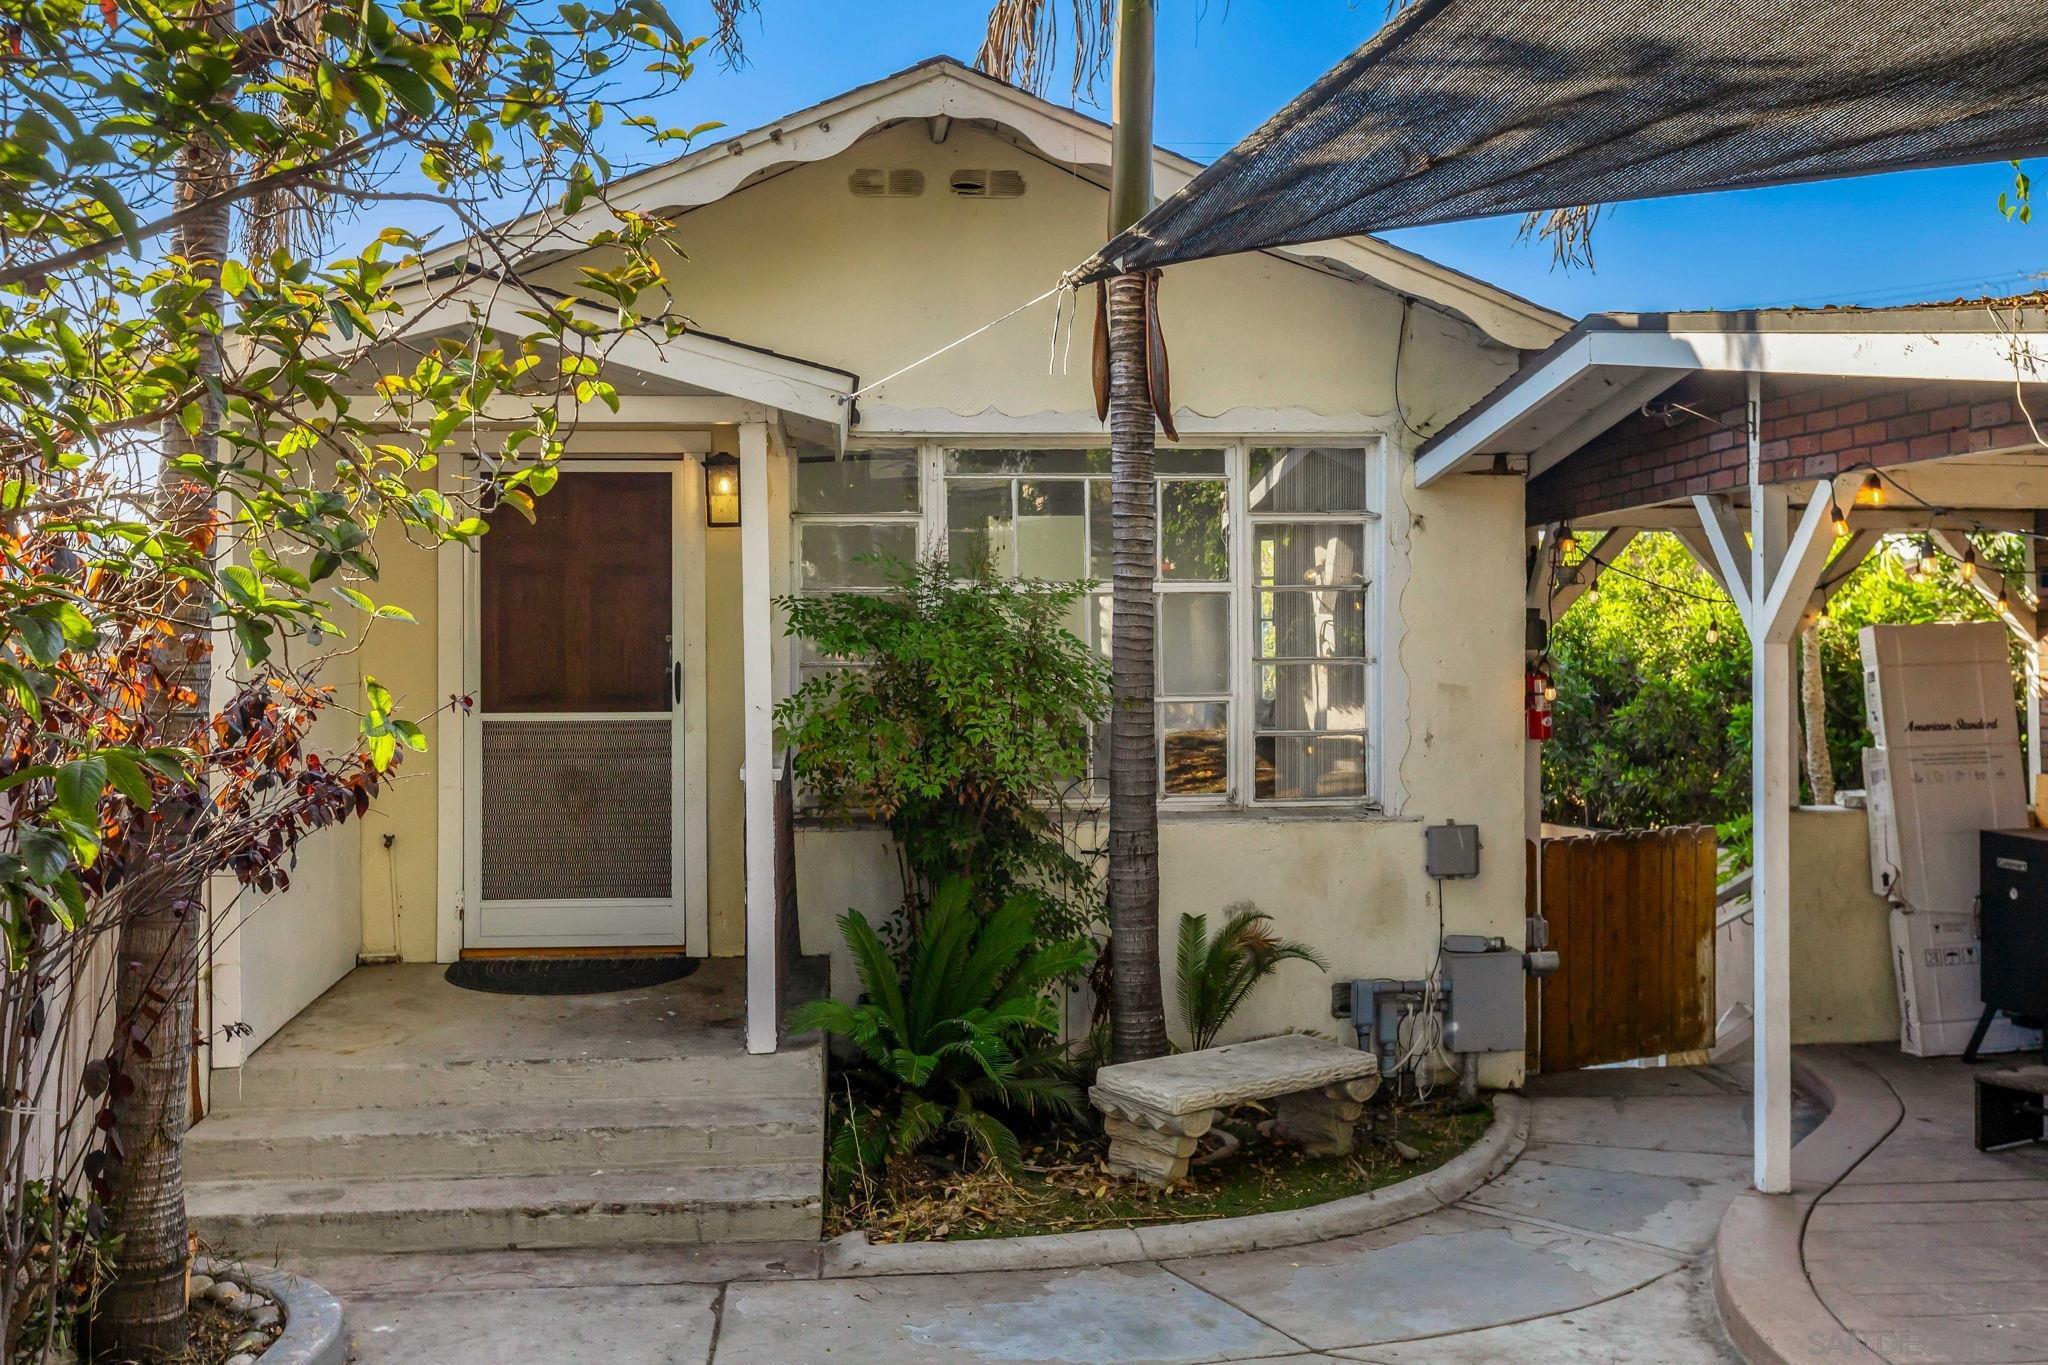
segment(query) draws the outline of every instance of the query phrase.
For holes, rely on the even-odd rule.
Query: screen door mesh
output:
[[[672,897],[671,717],[661,712],[644,717],[485,719],[482,723],[482,895],[486,901],[661,899]]]

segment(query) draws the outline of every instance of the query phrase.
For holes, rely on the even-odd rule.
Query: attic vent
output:
[[[925,188],[925,175],[920,169],[899,167],[886,169],[878,168],[858,168],[849,176],[849,188],[854,197],[867,198],[908,198],[923,195]]]
[[[950,182],[951,192],[958,197],[1001,199],[1014,199],[1022,196],[1025,191],[1025,182],[1021,173],[1013,170],[962,169],[953,173]]]

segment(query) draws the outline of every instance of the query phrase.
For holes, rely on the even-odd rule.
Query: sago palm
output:
[[[1176,960],[1178,1003],[1194,1050],[1209,1048],[1224,1025],[1249,996],[1253,989],[1284,961],[1303,961],[1327,971],[1327,963],[1315,950],[1299,942],[1282,939],[1272,931],[1272,917],[1245,901],[1227,908],[1228,918],[1213,938],[1208,936],[1206,915],[1183,913],[1179,925]]]
[[[1079,1090],[1048,1066],[1059,1021],[1054,986],[1086,968],[1094,948],[1086,938],[1040,944],[1035,936],[1036,907],[1028,897],[1013,897],[985,917],[974,909],[970,883],[956,877],[938,888],[906,962],[899,968],[865,916],[850,909],[839,922],[864,992],[859,1004],[823,999],[798,1007],[787,1021],[793,1031],[817,1030],[846,1039],[901,1092],[884,1132],[867,1135],[851,1117],[835,1139],[835,1165],[842,1168],[911,1153],[944,1139],[957,1139],[967,1153],[1007,1169],[1018,1163],[1019,1142],[997,1111],[1075,1115],[1081,1110]]]

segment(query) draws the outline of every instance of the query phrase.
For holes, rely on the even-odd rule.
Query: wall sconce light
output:
[[[709,455],[704,461],[706,525],[713,528],[738,527],[741,523],[740,496],[740,463],[737,457],[728,452]]]

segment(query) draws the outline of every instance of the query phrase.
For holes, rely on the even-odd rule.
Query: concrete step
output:
[[[204,1239],[252,1260],[281,1253],[406,1252],[630,1246],[816,1240],[822,1214],[821,1170],[815,1162],[789,1162],[657,1172],[615,1172],[567,1176],[493,1176],[464,1179],[365,1180],[223,1180],[191,1182],[187,1190],[189,1221]]]
[[[430,1105],[487,1105],[614,1099],[622,1096],[686,1099],[709,1096],[727,1099],[805,1098],[823,1104],[823,1049],[813,1041],[792,1045],[773,1055],[750,1056],[742,1052],[655,1056],[551,1057],[340,1065],[321,1057],[267,1059],[260,1053],[241,1068],[213,1072],[213,1113],[224,1114],[260,1110],[408,1108]]]
[[[704,1100],[623,1099],[532,1102],[509,1105],[447,1105],[339,1110],[243,1109],[209,1117],[191,1130],[184,1150],[188,1176],[202,1180],[407,1178],[433,1176],[541,1175],[822,1160],[822,1107],[815,1098],[773,1097],[762,1099]]]

